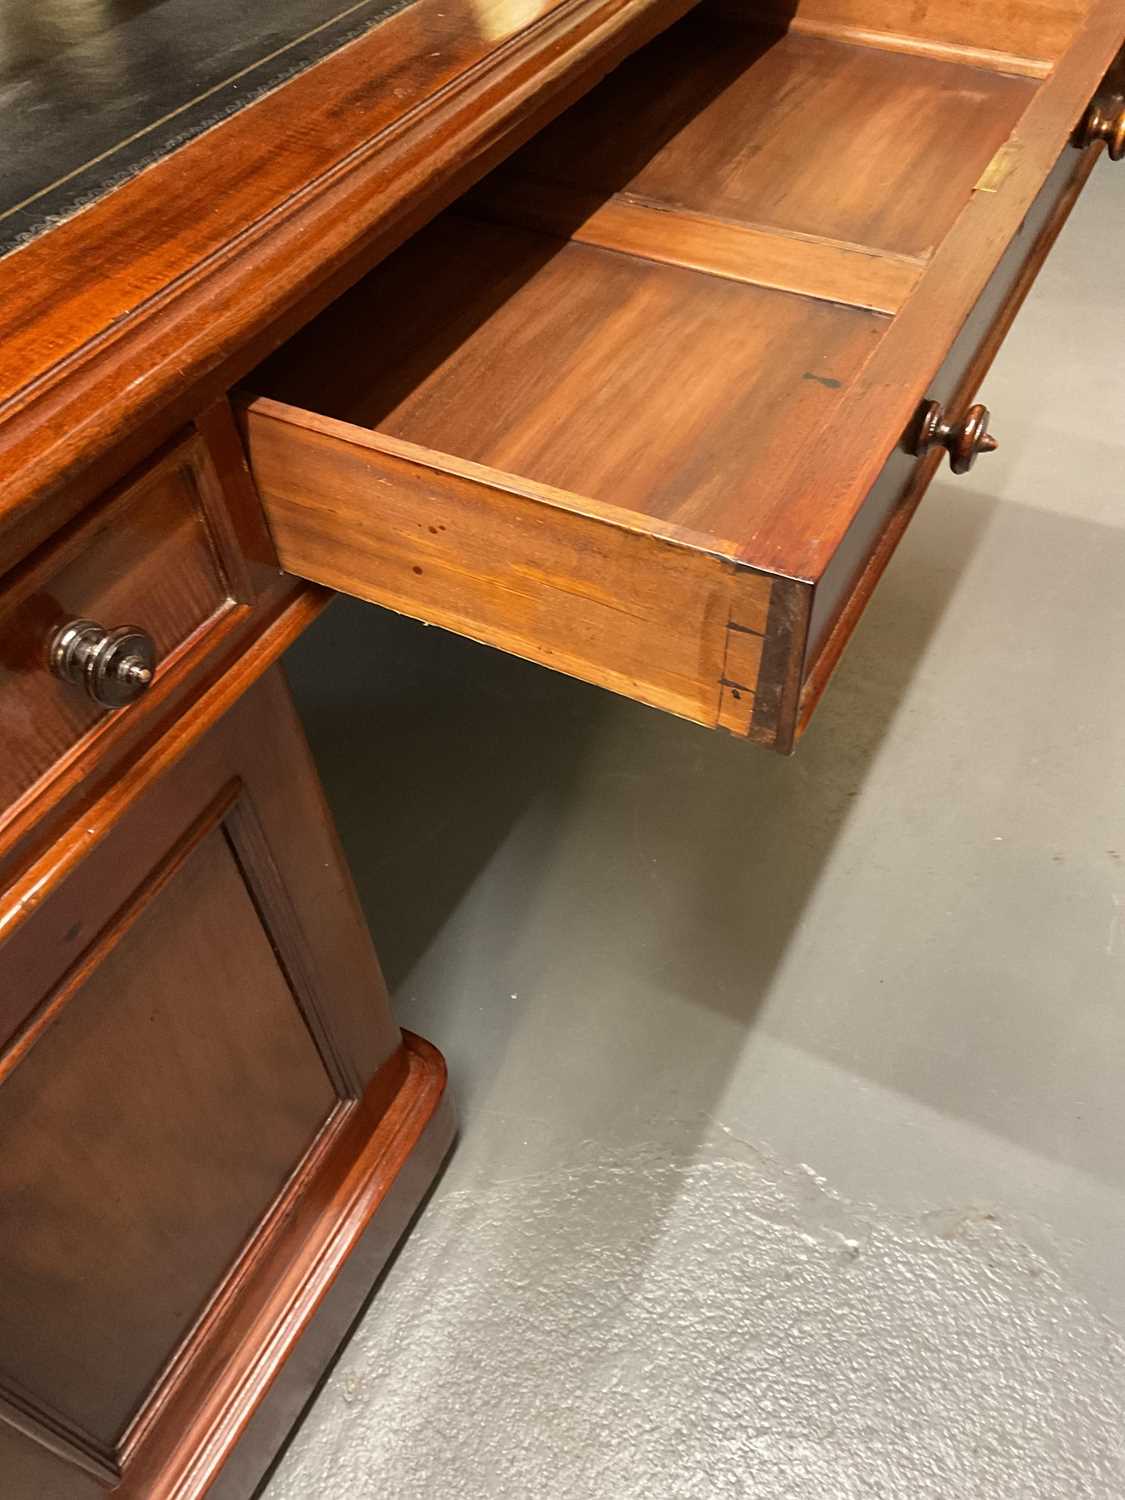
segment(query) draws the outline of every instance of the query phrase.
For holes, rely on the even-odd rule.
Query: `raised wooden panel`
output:
[[[124,624],[140,625],[155,639],[159,674],[170,670],[187,653],[199,648],[249,594],[239,554],[230,534],[218,478],[202,438],[192,434],[106,500],[86,519],[0,583],[0,726],[5,752],[0,759],[0,825],[15,814],[41,777],[60,771],[98,735],[121,717],[94,704],[79,688],[56,680],[46,668],[46,645],[56,629],[72,618],[90,618],[109,628]]]
[[[74,1464],[16,1429],[0,1423],[0,1473],[3,1477],[5,1495],[13,1500],[105,1500],[111,1482],[75,1468]]]
[[[0,1087],[0,1203],[20,1224],[0,1245],[0,1386],[6,1379],[111,1450],[168,1359],[334,1108],[337,1098],[222,828],[214,827],[147,900],[142,889],[127,916],[85,957],[48,1029]]]
[[[442,1064],[420,1044],[404,1048],[291,704],[275,670],[189,750],[183,740],[161,776],[123,783],[66,835],[25,897],[19,884],[0,894],[0,1454],[11,1447],[15,1472],[36,1475],[46,1496],[85,1497],[91,1480],[136,1500],[200,1494],[232,1447],[441,1101]],[[439,1154],[449,1142],[448,1118],[432,1139]]]

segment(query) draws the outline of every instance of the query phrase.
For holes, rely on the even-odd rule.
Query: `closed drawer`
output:
[[[81,686],[55,678],[48,665],[48,645],[60,627],[75,619],[89,619],[110,630],[126,624],[141,627],[155,642],[156,665],[154,687],[182,664],[209,651],[239,610],[247,594],[237,550],[230,535],[218,478],[202,436],[191,434],[108,497],[90,514],[0,584],[0,719],[5,753],[0,760],[0,830],[10,823],[44,785],[72,765],[136,708],[109,710],[89,698]]]
[[[507,649],[709,726],[790,750],[940,454],[917,455],[925,397],[944,401],[953,444],[978,380],[1095,158],[1068,141],[1111,53],[1108,38],[1044,76],[817,36],[763,31],[698,12],[650,46],[255,372],[244,416],[251,463],[282,564],[293,572]]]

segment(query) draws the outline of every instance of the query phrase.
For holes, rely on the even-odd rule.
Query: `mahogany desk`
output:
[[[687,13],[690,0],[415,0],[405,5],[282,0],[257,18],[211,0],[26,7],[0,3],[0,98],[11,143],[0,208],[0,1490],[16,1498],[248,1496],[444,1158],[454,1133],[441,1056],[396,1024],[276,658],[338,589],[447,627],[783,753],[794,748],[863,607],[940,461],[962,473],[996,444],[976,387],[1098,156],[1125,154],[1121,0],[999,0],[987,20],[967,0],[731,0]]]

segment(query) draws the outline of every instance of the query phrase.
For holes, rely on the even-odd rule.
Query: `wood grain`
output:
[[[0,1089],[0,1201],[21,1204],[19,1231],[0,1238],[0,1336],[4,1369],[25,1390],[111,1453],[159,1373],[331,1112],[337,1099],[225,839],[213,829],[149,899],[135,897],[127,920],[89,955],[69,1002]],[[0,959],[0,986],[18,988],[21,977]]]
[[[104,503],[94,514],[18,573],[0,583],[0,730],[5,752],[0,761],[0,823],[18,809],[19,801],[47,771],[60,770],[65,760],[117,717],[94,705],[80,689],[55,679],[47,669],[46,647],[55,630],[72,618],[91,617],[108,628],[133,623],[147,630],[156,643],[159,671],[167,670],[183,652],[200,649],[202,638],[236,607],[237,590],[220,559],[218,524],[203,502],[204,486],[214,482],[202,439],[189,436]]]
[[[1004,51],[998,47],[978,46],[876,30],[866,27],[794,17],[787,23],[794,34],[833,39],[844,43],[950,62],[992,73],[1039,79],[1049,78],[1053,65],[1050,60]]]
[[[758,680],[759,680],[765,636],[729,625],[722,671],[720,699],[717,726],[741,737],[748,736],[751,728]]]
[[[1060,157],[1079,163],[1069,141],[1083,104],[1120,45],[1125,18],[1113,0],[1094,0],[1085,27],[1050,77],[1037,88],[1013,135],[1014,162],[998,191],[972,193],[904,309],[892,321],[873,356],[833,410],[830,421],[781,460],[774,472],[772,497],[763,505],[759,526],[741,555],[756,567],[808,579],[818,578],[830,563],[886,461],[906,435],[943,362]]]
[[[198,716],[186,719],[136,763],[107,796],[0,897],[0,953],[20,977],[20,987],[4,991],[0,1047],[27,1013],[19,995],[38,997],[63,986],[96,934],[107,930],[132,898],[135,864],[152,871],[165,863],[168,849],[180,845],[185,827],[223,800],[226,835],[253,885],[256,906],[274,927],[276,947],[305,1011],[333,1009],[335,1031],[346,1039],[324,1051],[358,1060],[358,1070],[342,1082],[342,1092],[354,1092],[379,1064],[397,1035],[389,1019],[372,1010],[361,982],[366,974],[375,1000],[381,992],[377,966],[300,725],[278,673],[257,679],[274,657],[279,640],[271,640],[234,682],[224,679],[202,703]],[[229,812],[231,780],[240,780],[248,790],[241,804]],[[110,859],[101,849],[106,842],[130,850],[129,861]],[[307,956],[310,942],[320,956],[315,975]],[[320,1036],[325,1028],[310,1016],[310,1025]],[[292,631],[293,621],[277,628]]]
[[[516,176],[496,173],[465,199],[463,212],[499,222],[523,226],[570,240],[756,285],[889,314],[899,311],[922,274],[924,260],[879,252],[818,237],[734,223],[618,193],[606,199],[594,193],[525,181]]]
[[[411,1219],[453,1141],[454,1117],[446,1090],[446,1068],[439,1052],[421,1039],[404,1032],[402,1047],[381,1071],[305,1181],[298,1184],[258,1248],[234,1297],[218,1306],[206,1355],[132,1434],[126,1446],[122,1500],[202,1500],[243,1438],[256,1442],[249,1424],[277,1379],[295,1366],[283,1363],[313,1325],[367,1234],[376,1241],[364,1260],[364,1291],[368,1290]],[[302,1396],[311,1395],[317,1372],[296,1368]],[[355,1313],[364,1299],[352,1286],[348,1304]],[[277,1447],[258,1448],[257,1469]],[[337,1337],[348,1325],[336,1314]]]
[[[716,552],[753,534],[760,494],[769,493],[773,473],[800,433],[823,423],[888,326],[880,315],[780,293],[520,230],[448,217],[433,224],[254,375],[256,392],[540,484],[648,516],[651,530],[705,535]]]
[[[159,1421],[138,1425],[123,1455],[122,1476],[112,1492],[122,1500],[248,1500],[281,1435],[312,1391],[311,1369],[321,1368],[354,1317],[405,1229],[452,1143],[454,1123],[442,1057],[420,1039],[405,1032],[401,1050],[373,1082],[363,1103],[351,1112],[326,1151],[286,1200],[289,1210],[245,1269],[238,1298],[219,1303],[212,1326],[218,1336],[193,1380],[170,1390]],[[107,1483],[0,1418],[0,1463],[12,1496],[35,1496],[37,1500],[102,1500]],[[290,1416],[279,1433],[260,1425],[282,1392]],[[293,1348],[315,1347],[310,1366],[285,1358]],[[395,1082],[388,1101],[384,1074]]]
[[[1008,136],[1036,90],[1033,81],[802,35],[750,30],[698,12],[655,41],[514,157],[504,171],[537,185],[557,185],[604,196],[616,193],[730,222],[812,236],[906,257],[928,257],[951,227],[985,165]]]
[[[311,418],[275,402],[257,401],[247,413],[249,454],[280,556],[296,572],[703,723],[715,723],[735,570],[721,559],[659,536],[556,492],[539,491],[477,466],[463,465],[459,474],[445,458],[409,444],[363,434],[341,422]],[[743,610],[752,620],[764,619],[770,589],[766,580],[754,580],[755,602],[746,597]]]
[[[417,0],[382,24],[0,262],[0,462],[6,477],[0,505],[0,568],[9,566],[227,387],[263,354],[626,54],[685,10],[690,0],[546,0],[513,10],[504,0]]]
[[[16,1468],[45,1469],[43,1494],[81,1495],[86,1474],[120,1474],[119,1494],[147,1497],[203,1494],[442,1102],[445,1069],[421,1043],[404,1050],[300,729],[277,673],[264,679],[207,734],[164,754],[162,769],[116,789],[115,811],[58,852],[34,902],[19,904],[0,941],[0,1111],[9,1143],[0,1198],[21,1205],[18,1219],[0,1216],[1,1432],[16,1426]],[[427,1147],[431,1174],[450,1141],[449,1116]],[[424,1171],[408,1194],[407,1210],[425,1186]]]
[[[6,869],[3,889],[0,893],[0,943],[11,937],[53,892],[117,826],[137,798],[168,772],[262,675],[288,645],[316,618],[333,596],[329,591],[307,584],[296,595],[286,598],[279,613],[263,624],[253,639],[243,644],[234,659],[223,663],[224,669],[206,685],[164,731],[104,784],[97,785],[97,795],[80,802],[82,817],[68,825],[55,841],[40,849],[33,843],[34,854],[28,859],[14,858]]]
[[[878,582],[944,457],[939,450],[918,461],[899,451],[889,459],[837,553],[819,583],[809,631],[796,735],[803,734],[851,635]],[[946,399],[953,410],[964,411],[976,395],[999,348],[1098,159],[1096,151],[1063,155],[1048,179],[929,389]]]
[[[987,50],[1009,57],[1052,61],[1060,57],[1078,36],[1089,8],[1088,0],[997,0],[985,10],[971,0],[949,0],[920,4],[916,0],[736,0],[740,13],[763,20],[776,19],[848,33],[883,33],[894,37],[975,51]]]
[[[891,320],[657,263],[681,259],[682,199],[710,174],[727,209],[744,139],[783,137],[797,115],[788,102],[771,115],[767,103],[778,77],[760,72],[780,45],[748,44],[737,76],[721,27],[685,22],[614,76],[629,85],[624,119],[644,124],[615,132],[612,169],[590,188],[586,166],[608,125],[606,88],[595,93],[475,196],[470,212],[498,205],[496,217],[532,219],[545,234],[447,216],[417,239],[254,376],[256,386],[292,402],[431,451],[415,456],[427,467],[477,463],[501,475],[482,535],[505,536],[496,497],[530,484],[568,492],[574,509],[620,506],[656,534],[813,584],[834,570],[854,582],[879,542],[882,517],[851,562],[822,546],[822,525],[812,506],[799,516],[776,477],[804,463],[831,472],[833,448],[811,435],[834,428],[835,415],[892,329],[910,321],[925,275]],[[296,571],[543,660],[556,657],[575,603],[559,596],[559,566],[532,599],[553,601],[542,617],[516,594],[499,605],[464,593],[455,553],[431,577],[426,558],[383,538],[361,557],[353,545],[380,493],[337,451],[328,489],[320,461],[283,452],[303,424],[299,417],[277,441],[264,494],[273,525],[284,529],[286,564]],[[783,617],[793,661],[764,651],[766,689],[720,671],[719,722],[785,744],[792,742],[807,629],[826,613],[806,597]],[[707,698],[664,683],[642,687],[636,654],[621,673],[606,632],[581,629],[586,652],[564,658],[564,669],[705,722],[715,722]],[[677,98],[670,62],[685,34],[711,69],[689,99]],[[875,81],[906,66],[912,75],[947,77],[948,65],[881,55],[869,77],[877,115],[885,96]],[[663,161],[662,200],[595,199],[609,179],[634,186]],[[950,137],[961,178],[955,194],[967,207],[988,160],[981,138],[968,173],[962,137]],[[823,133],[795,191],[823,164],[826,182],[841,171],[840,139]],[[768,549],[774,505],[792,547],[821,546],[816,566]],[[613,563],[618,592],[636,589],[647,556],[636,548]],[[1003,130],[1034,86],[1000,79]],[[983,97],[980,75],[958,75],[963,119],[972,120]],[[1021,176],[1022,146],[1011,152],[1012,167],[981,196],[1002,201]],[[613,255],[575,241],[611,215]],[[653,238],[643,260],[620,229],[641,216]],[[399,536],[410,534],[410,502],[394,484]],[[749,170],[737,201],[748,219],[759,211]],[[691,150],[681,144],[717,106],[724,106]],[[747,70],[760,81],[738,101],[747,126],[732,104]],[[932,177],[947,144],[926,139]],[[584,173],[580,191],[545,179]],[[882,453],[892,452],[910,419],[906,413]],[[363,345],[378,338],[379,361],[365,360]],[[882,200],[864,206],[868,234]],[[702,678],[713,681],[714,644]],[[890,475],[888,495],[909,482]]]
[[[280,571],[226,400],[201,413],[193,435],[178,439],[128,477],[81,520],[0,582],[0,615],[8,618],[6,645],[0,644],[0,683],[14,693],[22,683],[33,701],[37,691],[48,696],[37,715],[28,715],[26,704],[7,725],[16,762],[41,735],[43,744],[29,753],[51,763],[0,815],[0,882],[49,844],[78,812],[101,793],[132,754],[151,741],[271,625],[306,588]],[[120,597],[115,608],[136,607],[146,618],[150,602],[179,597],[196,573],[217,579],[224,606],[162,659],[155,680],[143,697],[123,712],[99,715],[80,693],[46,677],[41,652],[54,617],[49,591],[35,586],[56,567],[89,575],[90,588],[71,601],[78,613],[96,610],[102,590]],[[185,461],[184,500],[197,514],[205,534],[202,545],[189,551],[183,578],[176,575],[176,541],[197,535],[190,526],[160,530],[160,508],[169,509],[168,495],[145,498],[145,484],[171,484],[173,515],[183,516],[175,470],[177,453]],[[56,756],[42,754],[52,738],[52,702],[93,725]],[[137,494],[117,523],[104,527],[109,534],[103,546],[102,518],[136,489]],[[11,620],[33,602],[50,608],[50,620],[34,609],[18,633]],[[32,738],[15,747],[15,735],[33,718]],[[164,557],[172,564],[163,574],[157,570]]]
[[[943,346],[953,386],[1006,322],[1010,289],[1036,261],[1032,241],[1061,188],[1047,183],[1041,211],[1018,197],[1049,174],[1048,139],[1065,177],[1082,164],[1065,143],[1086,88],[1110,53],[1104,16],[1080,67],[1068,57],[1048,83],[992,77],[939,62],[795,38],[753,37],[705,17],[684,22],[631,62],[474,194],[466,209],[438,220],[254,374],[254,386],[290,408],[253,403],[249,415],[252,462],[283,560],[293,571],[521,653],[686,716],[790,749],[796,735],[800,684],[874,556],[915,471],[902,447],[924,391],[942,397],[946,380],[930,367],[921,389],[902,351]],[[724,227],[806,247],[805,222],[867,236],[872,258],[912,273],[892,316],[743,281],[746,266],[716,265],[730,238],[693,255],[685,224],[718,206]],[[719,574],[733,558],[776,580],[766,642],[740,675],[696,601],[695,572],[681,578],[634,538],[606,553],[604,521],[713,556]],[[961,242],[970,217],[999,255],[975,320],[933,301],[931,280],[964,286],[977,246]],[[644,665],[644,639],[607,628],[606,609],[615,602],[656,631],[658,668]],[[802,125],[815,99],[796,65],[802,59],[839,109],[811,138]],[[452,531],[431,544],[422,518],[466,480]],[[866,483],[834,512],[843,450],[863,464]],[[878,366],[880,402],[844,431],[841,417]],[[922,102],[932,97],[957,126],[935,132]],[[789,227],[756,228],[778,203]],[[672,588],[684,589],[685,609],[664,608]],[[901,193],[906,164],[920,194]],[[932,230],[940,242],[910,259]],[[860,275],[842,296],[862,297]]]

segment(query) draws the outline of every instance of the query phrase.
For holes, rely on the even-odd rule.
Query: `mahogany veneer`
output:
[[[0,908],[0,1067],[0,1203],[20,1205],[19,1233],[0,1234],[0,1456],[7,1494],[47,1499],[85,1494],[83,1475],[136,1500],[204,1492],[385,1197],[404,1158],[425,1139],[426,1175],[434,1172],[452,1137],[441,1060],[422,1043],[401,1041],[293,709],[275,669],[161,775],[120,791],[88,819],[85,855],[41,872],[31,904],[10,890]],[[400,1231],[418,1190],[391,1215]]]
[[[6,582],[0,601],[0,714],[5,726],[5,753],[0,762],[0,825],[7,821],[36,782],[114,722],[89,698],[49,674],[43,646],[57,628],[76,616],[116,622],[143,619],[155,642],[161,671],[166,672],[183,653],[207,651],[226,618],[249,603],[252,593],[239,550],[233,542],[220,481],[203,439],[193,434],[174,447]]]
[[[271,664],[328,601],[327,590],[281,573],[225,397],[232,380],[620,58],[686,8],[687,0],[548,0],[534,4],[416,2],[0,261],[0,623],[0,1145],[0,1490],[21,1500],[248,1498],[433,1179],[454,1132],[441,1057],[395,1023],[306,749]],[[48,674],[47,643],[59,623],[79,615],[141,626],[156,640],[157,674],[138,702],[109,714]]]
[[[986,17],[967,0],[717,0],[621,69],[545,134],[533,135],[690,6],[686,0],[419,0],[0,261],[0,733],[0,1489],[20,1500],[246,1500],[436,1173],[454,1130],[440,1056],[397,1028],[309,757],[274,661],[339,588],[432,620],[715,727],[790,749],[941,456],[913,454],[924,398],[940,401],[954,429],[1104,142],[1118,147],[1118,102],[1089,103],[1122,40],[1121,0],[997,0]],[[49,675],[48,638],[75,615],[140,626],[156,639],[158,671],[141,699],[107,714]],[[229,388],[306,324],[253,378],[232,415]]]

